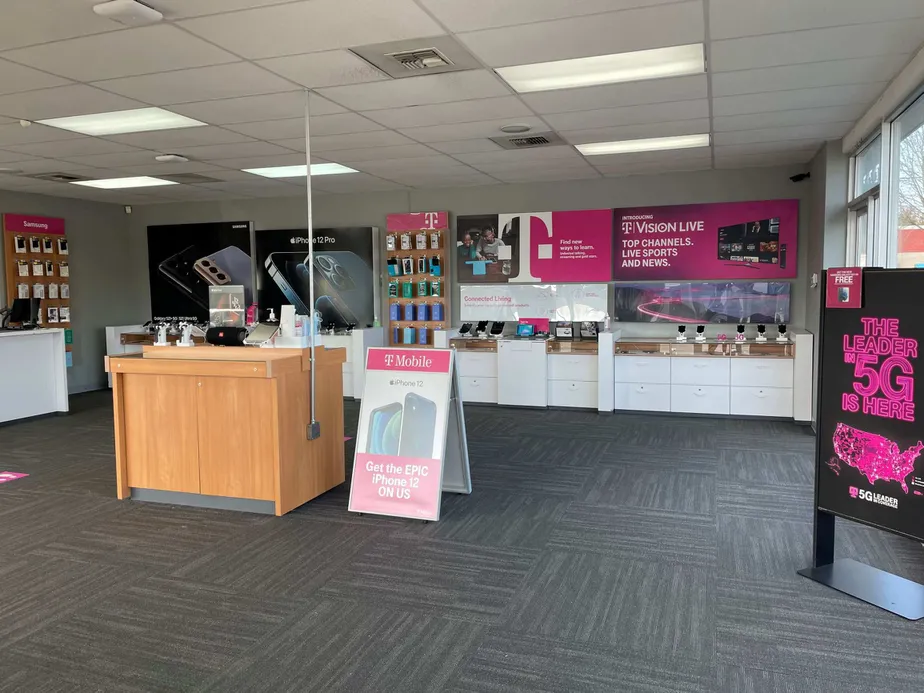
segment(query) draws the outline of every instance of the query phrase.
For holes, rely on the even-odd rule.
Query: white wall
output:
[[[335,195],[320,195],[315,198],[314,221],[316,227],[358,225],[385,227],[387,213],[449,210],[453,226],[456,215],[487,213],[566,210],[790,198],[800,198],[798,276],[793,285],[792,308],[794,326],[805,325],[810,184],[793,184],[788,177],[806,170],[805,166],[726,170],[549,183]],[[286,228],[306,226],[305,200],[297,198],[255,199],[227,202],[158,204],[136,207],[131,218],[131,264],[134,268],[132,294],[137,302],[131,321],[144,321],[150,318],[146,241],[147,225],[242,220],[254,221],[256,229]],[[458,305],[458,291],[454,286],[454,303]]]
[[[40,195],[0,191],[0,213],[15,213],[64,218],[69,242],[69,253],[72,325],[74,340],[73,349],[73,367],[68,370],[68,390],[72,393],[96,389],[106,384],[102,358],[105,354],[105,325],[125,323],[139,313],[139,298],[130,295],[126,288],[134,288],[136,267],[129,260],[128,219],[121,206]],[[7,306],[5,276],[0,283],[0,306]],[[4,267],[2,242],[0,243],[0,267]]]

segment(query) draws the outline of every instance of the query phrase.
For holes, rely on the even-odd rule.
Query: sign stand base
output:
[[[813,552],[814,556],[814,566],[798,571],[798,574],[824,585],[906,619],[916,621],[924,618],[924,586],[906,579],[851,559],[834,560],[835,532],[835,515],[819,509],[815,512]]]
[[[851,559],[839,559],[831,564],[800,570],[798,574],[913,622],[924,618],[924,585],[922,585]]]

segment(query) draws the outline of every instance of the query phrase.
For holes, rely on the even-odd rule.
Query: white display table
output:
[[[67,378],[64,329],[0,331],[0,423],[58,412],[68,412]]]

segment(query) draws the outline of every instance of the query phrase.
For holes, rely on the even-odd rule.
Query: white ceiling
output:
[[[18,175],[0,175],[0,188],[134,204],[299,194],[303,181],[262,179],[240,172],[241,168],[296,164],[304,161],[304,87],[311,88],[312,160],[338,162],[360,170],[357,174],[314,178],[315,189],[331,193],[581,179],[715,168],[738,168],[807,162],[824,139],[841,138],[924,41],[924,0],[386,0],[144,0],[166,14],[163,24],[131,29],[94,15],[91,7],[101,0],[3,0],[4,20],[0,25],[0,166],[35,173],[63,171],[94,177],[200,173],[220,182],[132,191],[107,191],[35,180]],[[517,96],[492,70],[500,66],[705,42],[710,70],[706,75]],[[360,45],[436,37],[452,34],[481,64],[478,70],[394,80],[346,50]],[[712,148],[587,158],[570,146],[507,152],[488,140],[510,122],[558,132],[569,145],[606,140],[712,132]],[[207,122],[209,127],[94,138],[18,122],[154,105]],[[191,162],[160,165],[155,154],[182,152]]]

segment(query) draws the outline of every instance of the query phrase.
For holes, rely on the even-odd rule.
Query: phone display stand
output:
[[[193,325],[189,323],[183,323],[180,325],[181,329],[181,334],[180,338],[177,342],[177,347],[193,347],[195,344],[192,339],[192,335]]]
[[[156,339],[153,346],[171,346],[167,338],[167,332],[168,330],[167,325],[162,324],[156,327]]]
[[[449,247],[451,240],[448,225],[448,213],[425,213],[388,215],[386,231],[386,269],[393,292],[389,292],[389,303],[398,305],[397,313],[390,312],[386,330],[389,345],[411,348],[433,348],[434,333],[448,329],[451,312],[449,285],[446,273],[450,262]],[[415,337],[411,342],[404,338],[409,328]],[[404,311],[407,306],[413,306],[411,312]]]

